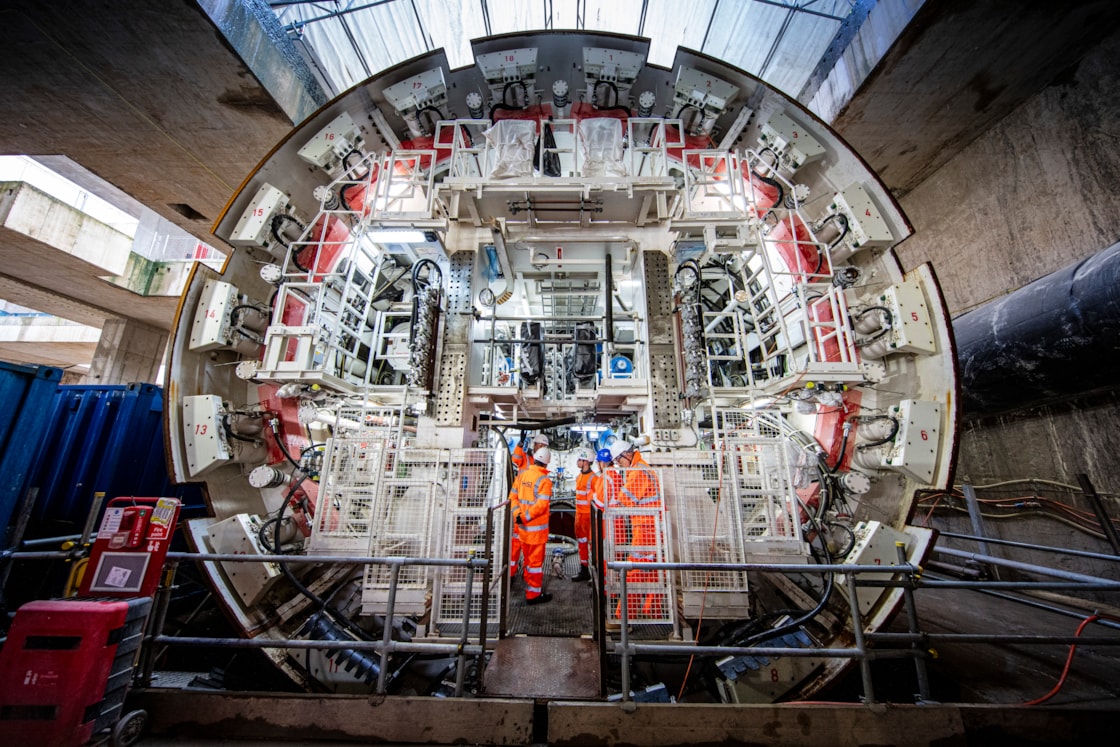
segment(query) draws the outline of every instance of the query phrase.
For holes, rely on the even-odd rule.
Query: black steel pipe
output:
[[[1120,557],[1120,538],[1114,525],[1096,491],[1086,474],[1082,473],[1077,475],[1079,483],[1086,498],[1090,503],[1102,528],[1104,534],[1116,555]]]
[[[1042,278],[952,320],[960,367],[963,414],[970,420],[1116,388],[1115,372],[1120,366],[1120,242],[1088,258]]]
[[[1110,561],[1120,561],[1120,557],[1113,555],[1031,543],[987,537],[979,537],[972,535],[951,532],[942,531],[938,533],[939,538],[948,538],[977,541],[983,541],[987,543],[1074,556]]]
[[[606,319],[606,327],[605,331],[607,344],[613,347],[614,341],[613,316],[613,283],[612,256],[609,250],[605,254],[605,270],[604,289],[605,293],[604,308]],[[608,349],[608,353],[613,352]]]

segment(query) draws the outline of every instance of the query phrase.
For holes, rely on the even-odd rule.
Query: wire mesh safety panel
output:
[[[652,468],[620,469],[623,488],[619,492],[609,491],[603,516],[604,528],[604,553],[606,561],[668,562],[669,530],[665,509],[665,475],[663,470]],[[671,572],[635,569],[626,572],[628,622],[634,624],[671,624],[675,622],[676,609]],[[606,620],[617,624],[621,619],[621,571],[607,568],[604,586],[607,599]]]
[[[367,550],[373,529],[374,506],[382,473],[386,441],[382,439],[360,438],[334,438],[327,443],[313,532],[308,542],[309,552],[320,554],[359,554]]]
[[[485,540],[488,509],[505,498],[502,477],[492,450],[478,449],[441,450],[398,448],[398,416],[357,405],[339,410],[341,423],[363,423],[366,427],[333,439],[328,445],[318,511],[309,549],[313,552],[328,554],[367,554],[371,557],[398,557],[459,559],[495,557],[497,532],[488,548]],[[432,603],[432,624],[451,623],[461,626],[466,610],[466,568],[410,565],[399,569],[393,613],[423,615]],[[364,614],[386,613],[393,572],[392,566],[369,565],[364,576],[362,598]],[[480,621],[485,579],[478,573],[472,583],[469,622]],[[497,616],[498,588],[490,589],[489,609]]]
[[[439,450],[414,449],[386,450],[379,489],[373,506],[369,553],[371,557],[430,557],[432,546],[432,518],[438,504],[442,506],[447,496],[446,478],[448,467],[448,452]],[[408,565],[400,568],[397,580],[394,614],[422,614],[426,611],[430,571],[428,566]],[[382,565],[368,565],[366,572],[362,597],[364,613],[386,613],[393,573],[393,567]]]
[[[787,427],[778,413],[731,409],[716,412],[720,448],[729,461],[731,477],[730,494],[737,528],[741,534],[745,559],[749,562],[760,562],[767,559],[778,560],[783,556],[803,556],[808,552],[801,538],[793,468],[790,457],[791,443],[786,433]]]
[[[352,402],[342,403],[329,418],[336,435],[326,443],[313,531],[308,541],[308,551],[319,554],[356,554],[366,552],[373,532],[374,505],[385,470],[384,463],[386,450],[399,443],[402,418],[401,408],[374,406],[363,398]]]
[[[671,469],[665,470],[667,499],[676,527],[678,560],[683,563],[716,563],[737,564],[746,562],[733,504],[731,459],[728,455],[711,451],[685,451],[666,455],[672,460]],[[746,573],[739,571],[686,571],[681,572],[681,588],[686,594],[692,591],[744,592],[748,589]]]
[[[446,481],[447,498],[442,517],[442,531],[437,556],[443,558],[459,559],[497,557],[499,532],[494,530],[488,547],[486,539],[487,517],[490,507],[501,502],[505,496],[503,476],[492,449],[460,449],[449,452],[449,469]],[[483,594],[489,594],[488,609],[491,623],[496,625],[499,607],[499,584],[494,584],[487,590],[483,573],[476,571],[472,581],[470,599],[466,596],[467,569],[463,567],[442,567],[435,570],[432,619],[435,635],[442,623],[461,626],[469,604],[469,624],[481,623]]]

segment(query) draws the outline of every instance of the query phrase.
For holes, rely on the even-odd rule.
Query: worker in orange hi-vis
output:
[[[596,487],[596,505],[604,511],[603,524],[604,547],[609,547],[607,559],[617,561],[626,560],[631,538],[631,530],[628,512],[629,503],[623,494],[624,478],[614,459],[630,448],[629,444],[620,440],[615,442],[608,448],[600,449],[596,457],[600,464],[602,473]],[[618,629],[614,623],[607,622],[607,629]]]
[[[525,558],[526,604],[533,605],[548,602],[552,594],[543,593],[543,567],[549,531],[550,505],[553,487],[547,468],[551,460],[551,451],[546,447],[541,447],[533,453],[533,463],[522,475],[520,480],[517,511],[515,518],[521,537],[521,543]]]
[[[583,447],[576,452],[576,463],[580,473],[576,476],[575,491],[575,531],[581,568],[579,574],[570,579],[574,582],[585,582],[591,579],[589,568],[589,552],[591,529],[591,506],[596,477],[591,468],[596,457],[589,448]]]
[[[530,460],[519,442],[513,453],[511,459],[519,471],[513,482],[509,496],[510,508],[510,516],[515,517],[517,513],[517,508],[520,480],[522,475],[530,465]],[[511,533],[510,546],[509,574],[511,579],[516,576],[517,567],[522,555],[521,542],[518,531],[515,526]],[[543,434],[538,434],[533,438],[532,445],[533,450],[549,444],[549,438]]]
[[[622,489],[623,503],[637,509],[660,509],[662,498],[658,478],[640,453],[635,444],[626,444],[626,448],[620,448],[615,464],[626,470],[624,484]],[[632,539],[629,560],[633,562],[656,562],[661,543],[657,517],[649,514],[636,514],[631,516]],[[661,593],[635,593],[630,585],[627,609],[629,621],[662,617],[664,613]],[[630,570],[626,576],[628,584],[656,584],[660,578],[659,571]],[[620,615],[620,604],[616,614]]]
[[[605,509],[616,509],[616,514],[610,532],[616,547],[630,545],[631,535],[629,516],[619,515],[617,510],[630,505],[623,492],[624,478],[616,459],[630,447],[626,441],[616,441],[607,449],[600,450],[598,459],[603,465],[603,474],[600,501]],[[614,560],[621,560],[625,557],[620,555]]]

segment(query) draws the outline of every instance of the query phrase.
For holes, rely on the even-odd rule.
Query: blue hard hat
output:
[[[608,462],[612,461],[611,453],[609,448],[603,448],[598,450],[597,455],[597,461],[602,462]]]

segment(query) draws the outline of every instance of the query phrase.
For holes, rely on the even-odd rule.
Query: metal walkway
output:
[[[566,700],[597,699],[601,697],[601,684],[599,653],[597,643],[589,638],[536,637],[518,636],[504,639],[499,642],[486,669],[483,690],[485,695],[501,697],[562,699]]]
[[[545,564],[544,591],[553,597],[550,602],[540,605],[526,606],[524,581],[520,576],[511,582],[509,600],[507,634],[511,636],[523,635],[532,636],[569,637],[592,636],[594,632],[594,617],[595,591],[593,585],[587,582],[572,582],[571,578],[579,573],[579,562],[577,553],[566,556],[563,562],[563,579],[552,574],[552,554],[554,547],[563,547],[549,543]]]

